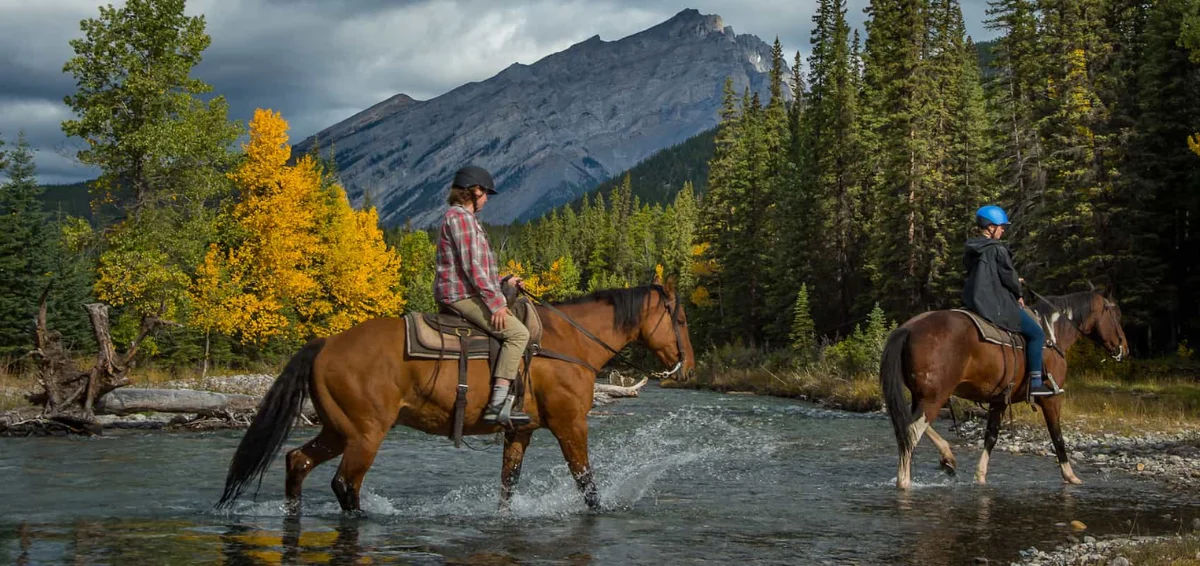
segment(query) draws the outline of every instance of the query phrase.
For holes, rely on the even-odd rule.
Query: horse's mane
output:
[[[610,304],[614,307],[614,329],[622,331],[630,331],[637,327],[642,317],[642,309],[648,295],[652,292],[656,292],[666,301],[666,290],[660,285],[654,284],[628,288],[624,288],[600,290],[578,297],[555,303],[555,305],[574,305],[598,302]]]
[[[1064,295],[1049,296],[1037,301],[1032,307],[1038,314],[1047,316],[1055,312],[1071,313],[1069,318],[1085,318],[1092,311],[1092,301],[1095,294],[1093,291],[1083,291]]]

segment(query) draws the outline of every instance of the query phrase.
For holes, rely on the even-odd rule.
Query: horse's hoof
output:
[[[283,509],[286,516],[299,516],[301,509],[301,500],[297,498],[298,499],[289,499],[284,502]]]
[[[986,485],[986,476],[982,476],[976,475],[975,478],[975,483],[978,485],[983,486],[981,485]]]
[[[951,476],[955,476],[957,472],[956,466],[956,462],[952,460],[941,460],[941,468],[947,475]]]
[[[1063,479],[1064,483],[1072,485],[1082,485],[1084,482],[1077,477],[1073,476],[1069,477],[1064,477]]]

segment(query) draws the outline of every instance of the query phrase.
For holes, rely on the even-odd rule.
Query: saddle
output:
[[[445,309],[437,313],[410,313],[405,315],[406,327],[405,354],[411,358],[434,359],[447,359],[459,357],[465,340],[468,359],[494,359],[493,349],[498,349],[500,342],[483,329],[463,318],[460,314]],[[543,333],[543,325],[534,305],[527,297],[521,296],[509,301],[510,309],[514,316],[524,324],[531,334],[527,349],[538,349]]]
[[[967,315],[972,321],[978,330],[980,339],[987,342],[1020,350],[1025,349],[1025,339],[1020,333],[1007,330],[996,325],[970,310],[962,309],[952,309],[953,311]],[[1040,318],[1027,307],[1026,312],[1041,322]]]
[[[410,313],[405,315],[406,328],[405,353],[409,358],[438,359],[458,359],[458,381],[450,436],[456,448],[460,448],[467,397],[469,360],[487,359],[489,373],[495,367],[501,342],[488,331],[465,319],[461,314],[445,306],[440,313]],[[523,356],[523,369],[515,380],[512,395],[516,402],[516,408],[521,408],[528,379],[532,356],[539,350],[543,332],[543,326],[535,307],[530,299],[519,294],[517,289],[506,281],[501,285],[512,314],[526,326],[531,336]],[[435,378],[440,364],[434,374]]]
[[[1024,350],[1026,346],[1026,341],[1023,335],[1000,327],[988,321],[976,313],[965,309],[951,309],[966,315],[974,324],[982,341],[1014,349],[1014,357],[1016,350]],[[1025,379],[1014,392],[1014,382],[1018,376],[1008,377],[1008,371],[1006,366],[1005,373],[1006,386],[1003,393],[1006,402],[1010,402],[1015,393],[1020,397],[1024,397],[1026,401],[1030,401],[1029,392],[1029,385]],[[1057,349],[1051,322],[1039,316],[1030,308],[1024,307],[1025,312],[1038,321],[1046,335],[1046,346]],[[1053,381],[1053,376],[1046,376]]]

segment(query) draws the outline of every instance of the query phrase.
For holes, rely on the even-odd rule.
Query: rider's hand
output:
[[[491,316],[491,322],[493,327],[497,330],[504,330],[508,311],[507,307],[501,307],[500,309],[494,312]]]
[[[1018,302],[1021,307],[1025,307],[1025,300],[1024,302],[1023,298],[1020,298],[1019,297]]]
[[[523,290],[525,289],[524,283],[522,278],[516,276],[512,276],[510,280],[513,285],[517,288]]]

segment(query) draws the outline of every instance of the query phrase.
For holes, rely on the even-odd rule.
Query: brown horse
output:
[[[952,395],[979,403],[990,403],[984,446],[975,477],[977,483],[985,484],[990,453],[996,441],[1002,416],[1010,402],[1023,400],[1026,388],[1024,352],[982,341],[973,323],[965,314],[951,311],[931,311],[908,320],[889,336],[882,358],[880,376],[888,412],[899,447],[898,488],[911,488],[911,459],[913,450],[923,434],[927,434],[940,451],[942,468],[952,476],[956,470],[956,462],[949,445],[930,425]],[[1035,313],[1049,324],[1048,339],[1056,342],[1058,349],[1047,347],[1044,353],[1045,367],[1061,387],[1068,375],[1065,354],[1083,335],[1091,338],[1107,349],[1118,361],[1128,353],[1128,345],[1120,323],[1120,308],[1097,292],[1090,291],[1044,299],[1033,306]],[[1064,482],[1082,484],[1072,471],[1060,430],[1062,395],[1049,397],[1036,397],[1035,402],[1040,406],[1056,452]],[[905,387],[911,394],[911,405],[904,398]]]
[[[395,318],[369,320],[339,334],[309,342],[290,361],[265,396],[230,465],[219,508],[232,504],[255,477],[260,479],[286,439],[309,394],[323,427],[316,437],[286,455],[286,497],[289,511],[299,511],[302,482],[315,466],[341,455],[342,459],[331,486],[343,510],[358,511],[361,483],[389,429],[399,424],[444,437],[450,434],[457,382],[457,359],[438,360],[410,359],[404,354],[405,320]],[[546,426],[557,439],[566,462],[589,508],[600,506],[588,457],[588,413],[593,403],[594,368],[601,368],[621,349],[635,340],[644,343],[662,363],[690,373],[695,365],[684,310],[677,298],[672,280],[666,284],[597,292],[551,308],[537,307],[544,324],[543,349],[574,361],[534,357],[523,407],[532,419],[529,424],[505,433],[501,477],[501,507],[506,506],[518,479],[524,455],[534,430]],[[487,360],[470,361],[464,435],[499,433],[501,426],[482,423],[481,417],[491,392]]]

